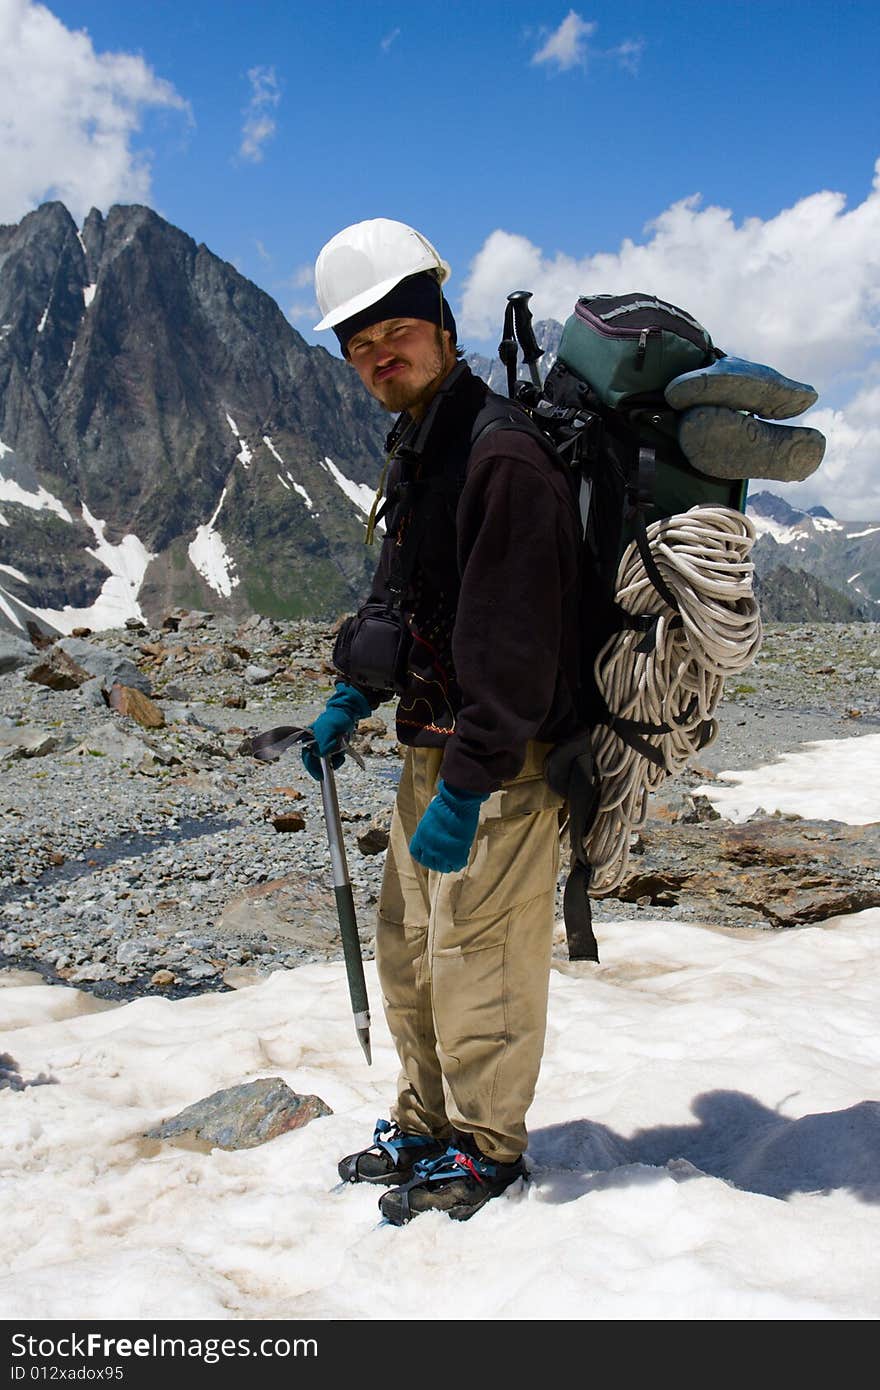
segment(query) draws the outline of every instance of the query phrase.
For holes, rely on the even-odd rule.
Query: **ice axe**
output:
[[[322,774],[321,787],[337,910],[355,1029],[367,1061],[371,1066],[370,1014],[352,890],[347,865],[334,773],[329,757],[322,757],[314,747],[314,735],[312,729],[283,726],[263,732],[251,739],[251,755],[263,761],[274,761],[294,743],[311,744],[319,759]],[[364,764],[359,755],[343,741],[340,750],[350,753],[363,769]]]

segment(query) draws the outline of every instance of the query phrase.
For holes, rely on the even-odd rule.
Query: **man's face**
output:
[[[405,410],[418,417],[455,363],[455,353],[449,333],[424,320],[401,318],[380,322],[354,335],[347,344],[349,359],[369,392],[390,412],[395,413]]]

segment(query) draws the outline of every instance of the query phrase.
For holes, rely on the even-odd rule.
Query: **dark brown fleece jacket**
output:
[[[387,601],[396,545],[408,526],[417,526],[402,607],[414,639],[406,684],[397,709],[397,733],[402,744],[445,747],[440,775],[453,787],[473,793],[491,793],[521,770],[528,740],[559,741],[577,728],[579,600],[579,523],[573,491],[562,466],[532,436],[514,429],[493,429],[470,448],[474,420],[485,403],[488,387],[459,363],[428,424],[418,456],[395,458],[389,473],[389,496],[403,479],[441,480],[447,485],[386,535],[369,602]]]

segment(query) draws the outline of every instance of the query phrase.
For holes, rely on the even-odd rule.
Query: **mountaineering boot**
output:
[[[380,1118],[376,1123],[372,1146],[341,1159],[338,1165],[338,1171],[342,1181],[396,1184],[406,1181],[412,1173],[417,1160],[435,1158],[446,1150],[447,1141],[435,1139],[428,1135],[403,1133],[397,1125]]]
[[[725,357],[709,365],[675,377],[665,388],[665,398],[673,409],[682,411],[698,405],[719,405],[738,410],[744,410],[771,420],[789,419],[800,414],[816,403],[818,396],[812,386],[789,379],[768,366],[733,357]]]
[[[443,1154],[432,1159],[425,1158],[414,1163],[410,1180],[384,1194],[379,1201],[379,1209],[383,1217],[395,1226],[402,1226],[419,1214],[431,1210],[445,1211],[453,1220],[468,1220],[492,1198],[501,1195],[515,1180],[528,1177],[522,1156],[509,1165],[491,1160],[482,1154],[471,1135],[458,1134],[453,1143]]]
[[[701,472],[713,477],[727,479],[765,478],[780,481],[803,481],[818,468],[825,451],[825,437],[816,429],[776,424],[722,406],[700,406],[683,412],[678,427],[678,444],[690,463]]]

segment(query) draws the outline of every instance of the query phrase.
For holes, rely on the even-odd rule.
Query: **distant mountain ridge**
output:
[[[834,620],[880,620],[880,522],[838,522],[824,506],[802,511],[770,492],[761,491],[748,498],[747,511],[759,535],[752,553],[764,615],[768,620],[787,621]]]

